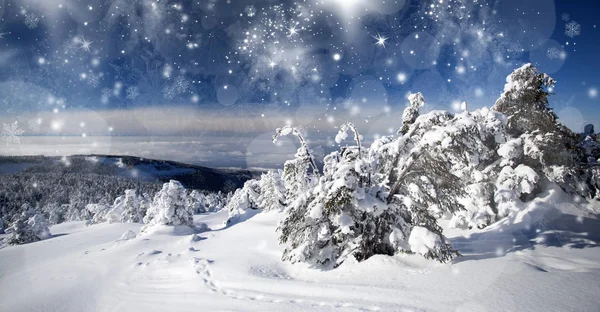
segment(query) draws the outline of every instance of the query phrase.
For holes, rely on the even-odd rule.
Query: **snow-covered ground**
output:
[[[359,264],[348,259],[340,268],[328,271],[280,262],[282,247],[278,245],[275,229],[282,214],[273,212],[259,214],[243,222],[225,228],[226,211],[196,216],[196,222],[206,222],[212,230],[194,236],[188,229],[160,226],[145,234],[139,234],[141,224],[100,224],[87,227],[81,221],[52,226],[53,238],[34,243],[0,249],[0,311],[338,311],[597,311],[600,306],[600,224],[597,207],[579,207],[556,188],[530,203],[516,216],[480,231],[447,230],[446,234],[464,255],[445,265],[425,260],[418,255],[375,256]],[[121,241],[121,236],[130,230],[138,234],[136,238]]]

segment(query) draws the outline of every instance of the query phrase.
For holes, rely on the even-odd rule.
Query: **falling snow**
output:
[[[248,7],[247,5],[244,11],[248,17],[252,17],[256,15],[256,8],[254,6],[250,5]]]

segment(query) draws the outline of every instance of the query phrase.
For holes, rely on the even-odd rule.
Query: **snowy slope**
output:
[[[506,220],[485,230],[467,232],[455,230],[446,233],[464,256],[445,266],[413,255],[375,256],[361,263],[348,260],[336,270],[324,271],[279,261],[283,247],[278,245],[275,229],[282,214],[275,212],[259,214],[244,222],[223,228],[226,212],[196,216],[196,222],[206,222],[212,230],[194,236],[185,228],[161,227],[131,240],[118,241],[122,234],[129,230],[139,233],[139,224],[102,224],[86,227],[80,222],[61,224],[51,228],[54,238],[31,244],[0,249],[0,311],[333,311],[598,311],[600,287],[600,224],[597,207],[584,207],[575,203],[557,188],[528,204],[513,220]]]

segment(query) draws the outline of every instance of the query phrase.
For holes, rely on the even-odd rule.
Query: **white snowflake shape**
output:
[[[64,43],[64,53],[67,54],[72,54],[78,50],[79,48],[78,39],[76,36],[74,39],[68,40]]]
[[[91,74],[87,75],[87,83],[94,88],[95,88],[99,85],[100,81],[100,75],[99,75],[93,73],[89,73]]]
[[[176,93],[179,94],[183,93],[188,89],[189,85],[188,81],[182,76],[178,76],[175,80],[173,87]]]
[[[43,121],[39,118],[35,119],[31,119],[28,121],[28,125],[29,129],[33,132],[39,132],[41,123]]]
[[[573,38],[580,35],[581,33],[581,25],[573,20],[565,25],[565,33],[568,37]]]
[[[12,144],[20,144],[20,140],[19,136],[23,134],[25,132],[18,127],[18,123],[17,121],[13,122],[15,123],[3,124],[3,129],[1,133],[1,136],[5,136],[5,140],[7,144],[7,145]]]
[[[570,15],[568,13],[564,13],[561,15],[561,19],[565,22],[568,22],[570,19]]]
[[[139,92],[138,88],[134,86],[133,86],[126,88],[126,98],[130,100],[134,100],[140,95]]]
[[[163,90],[163,95],[165,99],[169,99],[169,100],[174,98],[176,94],[176,93],[173,87],[171,86],[167,87]]]
[[[35,13],[28,13],[30,14],[26,14],[25,17],[24,23],[29,29],[33,29],[37,28],[39,23],[40,19]]]
[[[252,5],[248,5],[250,6],[246,6],[244,11],[248,17],[252,17],[256,15],[256,8]]]
[[[107,99],[111,97],[113,92],[110,88],[103,88],[101,91],[101,97],[103,98],[107,98]]]
[[[557,48],[556,47],[552,47],[547,50],[547,57],[552,60],[560,58],[561,51]]]

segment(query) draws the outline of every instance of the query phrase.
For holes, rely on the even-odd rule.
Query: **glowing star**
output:
[[[291,37],[297,34],[298,34],[298,30],[296,29],[296,25],[294,25],[289,28],[288,29],[288,33],[289,31],[288,37]]]
[[[88,41],[84,38],[82,37],[80,40],[80,48],[86,51],[86,52],[90,52],[91,43],[93,43],[92,41]]]
[[[385,42],[390,38],[384,37],[382,36],[378,34],[378,35],[373,37],[376,41],[375,45],[376,44],[377,45],[385,48]]]
[[[269,66],[271,69],[272,69],[278,65],[273,61],[270,61]]]

